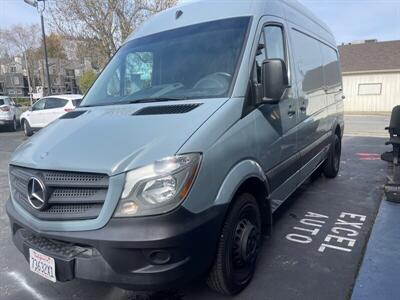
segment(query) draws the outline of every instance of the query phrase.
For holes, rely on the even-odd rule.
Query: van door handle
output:
[[[291,109],[288,110],[288,115],[291,117],[296,114],[296,111]]]

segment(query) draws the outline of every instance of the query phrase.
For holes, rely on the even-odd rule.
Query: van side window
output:
[[[264,28],[265,37],[266,41],[266,53],[267,59],[281,59],[284,61],[286,61],[285,49],[284,38],[283,34],[282,27],[278,26],[270,25]]]
[[[262,83],[261,72],[262,64],[263,62],[266,58],[265,51],[265,47],[264,36],[265,35],[261,34],[255,59],[255,65],[253,77],[254,82],[260,84]]]
[[[296,30],[293,30],[293,38],[295,59],[297,67],[297,74],[296,78],[298,82],[299,89],[303,91],[304,93],[309,94],[317,91],[323,89],[324,84],[323,80],[322,57],[320,46],[320,42],[313,38]]]
[[[340,70],[340,65],[337,53],[334,49],[324,44],[321,44],[321,48],[323,56],[324,81],[325,85],[328,90],[337,90],[341,87]]]
[[[267,25],[263,30],[263,34],[261,34],[260,39],[258,44],[259,46],[255,59],[255,68],[254,73],[255,73],[253,78],[255,82],[261,84],[261,70],[262,64],[265,59],[281,59],[286,62],[284,38],[282,27],[275,25]]]

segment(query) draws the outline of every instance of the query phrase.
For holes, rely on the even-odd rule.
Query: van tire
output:
[[[327,159],[326,160],[322,166],[322,170],[325,177],[331,178],[335,178],[338,174],[340,166],[341,148],[341,140],[340,138],[336,133],[333,138],[332,144],[331,144]]]
[[[33,131],[30,126],[29,122],[25,119],[22,120],[22,125],[24,132],[27,137],[32,136],[33,132]]]
[[[242,291],[250,282],[254,274],[257,257],[261,243],[261,226],[262,228],[261,213],[257,201],[250,193],[244,193],[235,197],[233,204],[225,220],[218,245],[215,261],[207,278],[207,285],[212,289],[219,293],[226,295],[235,295]]]

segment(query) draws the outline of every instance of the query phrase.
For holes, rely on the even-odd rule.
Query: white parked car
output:
[[[78,94],[69,94],[67,95],[54,95],[45,97],[39,100],[32,105],[29,110],[23,113],[20,118],[21,125],[23,129],[26,136],[31,136],[33,132],[42,128],[46,126],[53,121],[57,119],[64,114],[75,109],[80,103],[83,97],[82,95]]]
[[[19,108],[11,98],[7,96],[0,96],[0,126],[8,126],[12,131],[16,131],[17,129],[21,113],[21,111]]]

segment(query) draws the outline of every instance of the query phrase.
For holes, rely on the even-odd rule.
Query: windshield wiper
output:
[[[168,97],[162,96],[160,97],[148,98],[129,100],[122,102],[125,103],[142,103],[155,102],[174,101],[182,100],[186,100],[189,98],[185,97]]]

